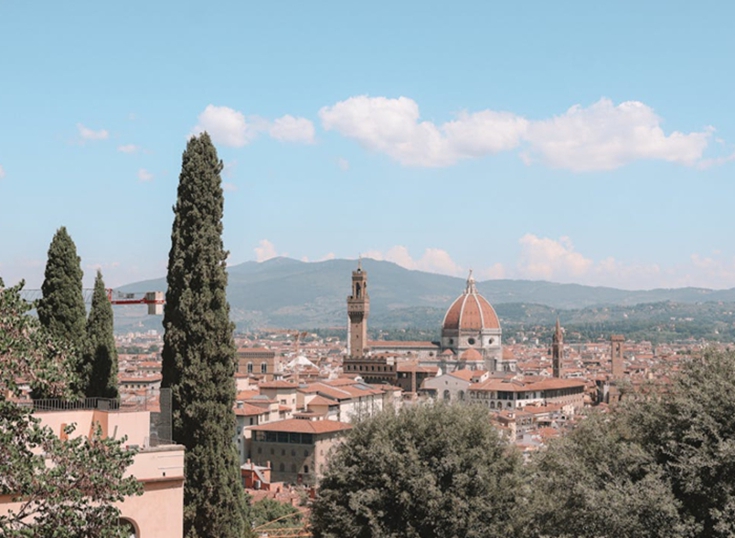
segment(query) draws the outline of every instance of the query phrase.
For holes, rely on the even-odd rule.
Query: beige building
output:
[[[490,378],[483,382],[471,385],[468,390],[469,394],[469,401],[487,406],[490,410],[516,409],[535,404],[543,405],[558,404],[568,413],[573,413],[583,408],[586,383],[583,379],[562,379],[552,378],[541,380],[520,380],[513,378],[506,379]]]
[[[255,464],[271,468],[273,481],[298,484],[316,485],[323,471],[329,451],[338,443],[352,426],[346,423],[332,420],[312,420],[295,418],[256,426],[248,428],[252,431],[251,448],[251,459]]]
[[[275,351],[270,349],[260,347],[258,348],[239,348],[237,351],[237,372],[241,374],[252,375],[266,381],[271,381],[280,371]]]

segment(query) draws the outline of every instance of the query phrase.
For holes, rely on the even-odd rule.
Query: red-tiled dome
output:
[[[470,273],[467,283],[467,287],[464,293],[458,297],[446,312],[443,323],[443,330],[467,330],[500,329],[500,324],[496,313],[493,308],[487,300],[477,292],[474,279]]]

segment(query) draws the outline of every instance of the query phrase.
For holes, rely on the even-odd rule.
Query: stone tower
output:
[[[349,356],[353,358],[359,358],[365,355],[367,348],[367,320],[369,313],[369,296],[367,290],[367,273],[362,270],[360,261],[358,264],[358,269],[352,272],[352,293],[347,299],[347,308],[349,320]]]
[[[557,318],[555,330],[552,341],[552,358],[553,378],[562,378],[563,348],[563,335],[558,318]]]
[[[611,367],[613,379],[621,379],[624,374],[623,351],[623,345],[625,341],[625,337],[622,335],[611,335]]]

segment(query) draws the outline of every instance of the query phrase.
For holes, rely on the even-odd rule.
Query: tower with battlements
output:
[[[361,269],[361,264],[359,261],[357,270],[352,272],[352,293],[347,299],[347,307],[349,322],[349,348],[348,357],[358,358],[364,356],[367,351],[367,319],[369,315],[369,297],[367,289],[367,272]]]

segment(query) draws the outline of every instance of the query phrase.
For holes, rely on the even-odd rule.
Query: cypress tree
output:
[[[85,338],[86,312],[82,290],[82,281],[83,273],[74,242],[63,225],[54,235],[48,251],[44,282],[42,286],[42,297],[37,304],[37,311],[40,322],[53,336],[72,345],[79,357],[84,348]],[[78,382],[72,385],[72,390],[78,393],[82,392],[81,387],[86,386],[88,374],[85,370],[83,361],[78,359],[73,362]]]
[[[190,139],[183,154],[168,265],[166,303],[164,309],[164,344],[162,354],[162,387],[172,388],[173,439],[186,447],[186,469],[184,523],[186,537],[224,537],[240,538],[250,531],[244,520],[245,502],[234,443],[235,421],[233,409],[235,393],[235,347],[225,290],[227,282],[226,257],[222,239],[223,194],[220,175],[222,164],[207,133]]]
[[[91,307],[86,327],[87,341],[84,357],[85,368],[90,372],[88,384],[84,392],[87,397],[117,398],[118,394],[118,359],[114,336],[114,320],[112,306],[107,295],[102,275],[99,270],[96,277]]]

